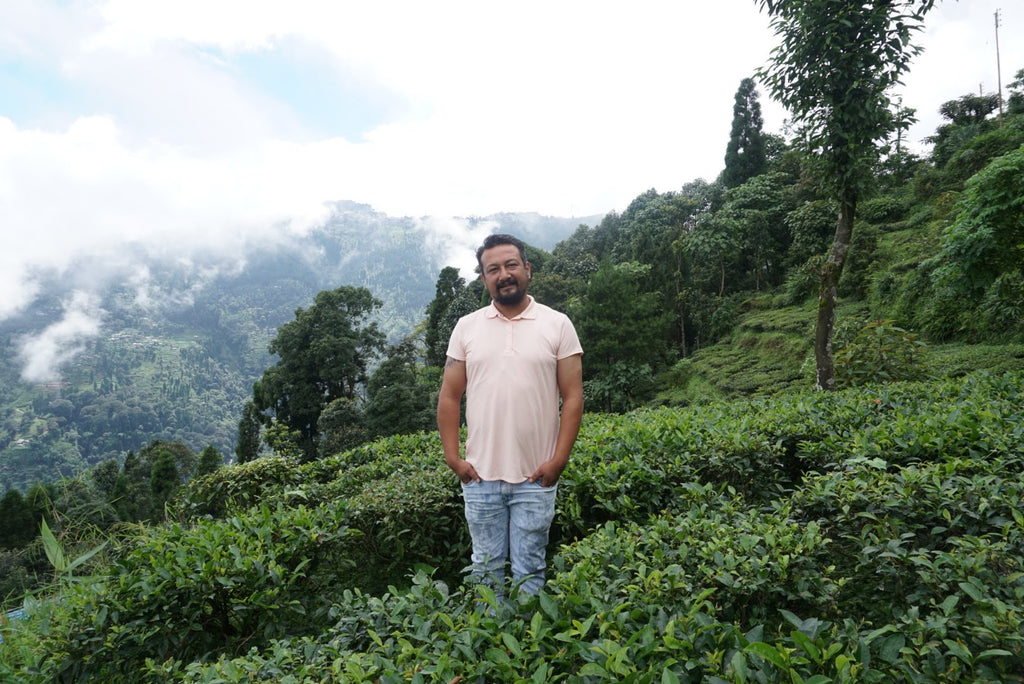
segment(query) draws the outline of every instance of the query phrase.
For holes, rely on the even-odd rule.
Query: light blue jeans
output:
[[[550,526],[554,516],[557,485],[544,487],[538,482],[525,482],[514,484],[502,481],[471,481],[462,485],[466,517],[472,540],[472,578],[490,585],[499,595],[503,595],[506,562],[510,559],[513,581],[520,584],[520,591],[536,594],[545,582],[546,554]]]

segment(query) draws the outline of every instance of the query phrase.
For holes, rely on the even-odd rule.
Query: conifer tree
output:
[[[427,365],[439,367],[444,366],[451,327],[445,324],[449,318],[447,315],[453,303],[457,301],[465,289],[466,282],[459,274],[458,268],[448,266],[441,270],[437,281],[435,291],[435,297],[427,307],[427,317],[425,335],[425,356]]]
[[[261,425],[258,412],[252,401],[247,401],[243,408],[242,417],[239,419],[237,441],[235,449],[236,463],[240,464],[255,460],[259,454]]]
[[[38,528],[38,520],[36,520],[31,507],[18,489],[10,489],[0,501],[0,549],[15,549],[27,545],[36,535]]]
[[[199,476],[211,473],[215,471],[223,465],[223,457],[219,451],[211,444],[202,450],[199,455],[199,460],[196,471],[196,475]]]
[[[722,174],[722,183],[728,188],[736,187],[765,171],[767,163],[765,139],[763,132],[763,119],[754,80],[750,78],[744,78],[736,92],[731,133],[725,156],[725,168]]]

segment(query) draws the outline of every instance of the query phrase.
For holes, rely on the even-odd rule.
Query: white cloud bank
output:
[[[65,303],[62,320],[49,326],[40,333],[22,338],[19,344],[19,357],[24,363],[21,376],[24,381],[34,383],[54,382],[60,379],[59,370],[64,363],[68,362],[84,350],[86,341],[99,335],[102,317],[96,298],[88,293],[76,292],[70,301]]]

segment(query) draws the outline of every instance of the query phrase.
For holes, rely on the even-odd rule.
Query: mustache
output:
[[[513,277],[508,278],[497,282],[497,287],[502,288],[509,285],[514,285],[518,286],[519,282],[517,278]]]

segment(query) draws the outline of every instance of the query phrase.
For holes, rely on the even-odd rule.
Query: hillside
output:
[[[252,384],[272,362],[266,348],[278,327],[292,318],[297,307],[308,307],[318,291],[345,284],[366,287],[383,303],[377,322],[393,342],[410,333],[422,320],[440,270],[447,265],[452,244],[429,220],[386,216],[365,205],[339,201],[329,221],[305,235],[283,237],[279,243],[252,247],[235,262],[177,262],[171,253],[163,261],[140,255],[136,268],[149,274],[143,291],[126,276],[112,279],[90,295],[97,303],[77,311],[74,304],[92,263],[51,277],[31,309],[0,325],[0,492],[76,475],[91,465],[135,451],[155,439],[180,440],[196,452],[211,444],[228,458],[233,452],[242,404],[251,394]],[[473,241],[478,231],[512,230],[547,250],[587,219],[552,218],[529,213],[458,219],[453,225],[466,232],[461,242]],[[73,315],[79,316],[79,336],[60,339],[61,349],[51,350],[45,331],[67,326]],[[80,319],[85,317],[96,326],[93,333]],[[29,368],[42,379],[25,380]]]
[[[443,466],[437,434],[394,436],[305,466],[282,458],[261,459],[193,481],[176,499],[171,524],[142,529],[130,540],[101,550],[89,566],[103,581],[62,582],[60,604],[28,601],[22,618],[3,628],[0,675],[31,682],[148,676],[155,681],[533,681],[792,682],[1013,682],[1024,667],[1024,519],[1020,511],[1024,457],[1024,374],[976,373],[954,380],[890,384],[832,393],[798,392],[767,399],[708,403],[699,407],[649,410],[622,416],[588,414],[560,488],[548,587],[542,595],[501,602],[489,590],[461,584],[468,546],[457,481]]]

